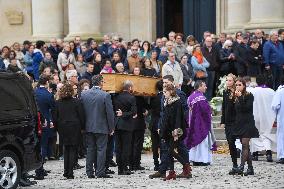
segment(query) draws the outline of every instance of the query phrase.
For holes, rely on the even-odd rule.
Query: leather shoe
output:
[[[34,180],[44,180],[44,175],[40,174],[42,175],[36,175],[34,176]]]
[[[137,171],[141,171],[145,170],[145,167],[143,167],[140,165],[138,166],[134,166],[133,165],[132,170],[136,171],[139,170]]]
[[[109,164],[110,167],[116,167],[117,165],[112,159]]]
[[[95,175],[88,175],[88,178],[96,178]]]
[[[70,179],[74,179],[74,176],[68,176],[65,178]]]
[[[130,175],[134,173],[129,170],[123,170],[125,171],[120,171],[119,170],[118,175]]]
[[[111,176],[106,174],[102,174],[102,175],[97,176],[97,178],[114,178]]]
[[[20,186],[25,187],[31,186],[32,184],[24,179],[20,179],[19,184]]]
[[[105,174],[115,174],[115,172],[109,169],[106,169],[105,172]]]
[[[275,163],[284,164],[284,158],[281,158]]]
[[[84,168],[84,166],[82,166],[77,163],[74,167],[73,170],[76,170]]]

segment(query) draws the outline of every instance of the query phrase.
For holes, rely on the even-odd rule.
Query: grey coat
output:
[[[84,91],[81,95],[82,103],[83,103],[86,116],[86,132],[104,134],[109,134],[113,129],[114,131],[114,114],[111,97],[109,93],[103,91],[98,88],[94,87],[93,86],[90,90]]]

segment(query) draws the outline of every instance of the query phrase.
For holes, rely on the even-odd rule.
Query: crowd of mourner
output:
[[[35,179],[42,179],[50,172],[43,168],[45,161],[59,159],[64,161],[64,178],[74,179],[73,169],[80,169],[84,167],[78,164],[78,159],[86,157],[86,174],[88,178],[111,178],[115,171],[109,167],[118,167],[118,175],[130,175],[146,168],[141,165],[141,157],[146,127],[151,131],[154,173],[148,178],[162,178],[166,180],[192,177],[192,166],[207,166],[212,164],[212,151],[217,150],[216,141],[212,126],[212,113],[209,102],[214,96],[220,77],[226,76],[226,88],[223,94],[222,114],[220,127],[224,126],[232,162],[232,169],[227,172],[231,175],[254,175],[252,160],[257,161],[260,154],[265,153],[267,162],[273,162],[273,152],[277,152],[277,163],[284,164],[284,29],[266,34],[262,30],[258,29],[253,32],[238,32],[234,35],[222,33],[217,36],[208,31],[204,32],[203,40],[199,42],[191,35],[186,37],[181,33],[170,32],[167,37],[157,38],[155,42],[143,41],[134,38],[130,43],[118,36],[104,35],[101,44],[92,38],[82,41],[79,35],[73,41],[65,42],[61,39],[51,39],[48,43],[40,40],[35,42],[25,41],[21,44],[16,41],[11,47],[7,46],[1,47],[0,66],[1,71],[25,74],[30,80],[34,88],[34,92],[41,120],[40,128],[42,165],[36,172]],[[133,82],[129,80],[123,81],[121,93],[111,93],[102,90],[104,73],[129,74],[160,78],[156,83],[157,95],[150,97],[133,95]],[[27,179],[32,176],[25,172],[22,177],[22,186],[35,184]],[[174,158],[183,165],[181,173],[177,174],[174,167]],[[243,169],[247,163],[247,170]]]

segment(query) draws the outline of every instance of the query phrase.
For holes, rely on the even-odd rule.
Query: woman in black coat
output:
[[[164,102],[164,107],[161,126],[160,127],[160,132],[161,140],[164,140],[168,147],[168,152],[170,160],[168,166],[170,170],[168,176],[164,180],[176,179],[176,177],[187,178],[191,178],[191,169],[189,163],[188,151],[186,150],[184,153],[183,149],[185,149],[184,145],[183,140],[185,136],[186,122],[184,116],[183,109],[181,101],[179,97],[176,93],[176,88],[172,85],[165,85],[163,91],[165,99]],[[183,172],[177,176],[174,170],[174,164],[173,157],[179,161],[183,166]],[[176,151],[177,148],[177,153]]]
[[[224,44],[222,49],[221,49],[219,53],[219,57],[221,65],[220,68],[220,72],[221,76],[227,75],[227,74],[231,73],[235,74],[236,72],[234,68],[234,63],[236,60],[235,56],[232,49],[232,45],[233,45],[232,41],[228,40],[226,40]]]
[[[183,75],[183,84],[182,82],[181,90],[185,93],[187,97],[192,93],[193,89],[192,84],[191,86],[193,79],[193,69],[191,64],[190,61],[187,60],[189,59],[188,55],[183,55],[181,58],[180,65]]]
[[[245,172],[244,174],[247,175],[254,175],[254,169],[253,171],[252,161],[250,153],[249,143],[251,138],[257,138],[259,137],[259,133],[256,127],[255,126],[255,122],[253,112],[253,104],[254,98],[252,94],[246,91],[246,83],[244,79],[240,78],[239,77],[236,81],[235,102],[235,111],[236,113],[234,129],[234,134],[235,136],[240,138],[242,145],[242,150],[241,163],[237,171],[238,174],[243,174],[245,164],[247,161],[248,167],[246,174]]]
[[[69,179],[74,179],[73,170],[74,165],[76,160],[77,152],[77,147],[80,142],[80,136],[81,130],[84,130],[85,122],[85,117],[83,105],[81,103],[78,99],[73,98],[74,92],[72,85],[68,84],[64,84],[60,90],[59,95],[60,100],[57,101],[55,108],[53,112],[53,119],[54,123],[63,142],[64,148],[64,172],[63,176]]]
[[[255,39],[250,42],[250,47],[248,49],[248,57],[247,55],[248,63],[248,68],[247,75],[251,77],[257,77],[261,72],[262,58],[261,53],[258,49],[259,45],[259,41]]]
[[[234,129],[235,117],[236,113],[235,108],[235,94],[234,96],[235,90],[235,84],[236,76],[232,74],[228,74],[226,78],[226,89],[223,94],[222,111],[221,122],[221,126],[225,127],[225,132],[228,143],[230,153],[233,165],[233,167],[228,174],[232,175],[236,173],[237,173],[238,164],[237,163],[237,156],[238,154],[237,149],[235,144],[236,138],[233,133]]]

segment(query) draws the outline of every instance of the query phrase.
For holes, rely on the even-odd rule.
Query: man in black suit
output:
[[[131,145],[130,164],[130,168],[135,171],[138,170],[145,170],[145,168],[141,166],[141,154],[143,149],[144,135],[146,127],[145,120],[145,116],[149,115],[148,114],[147,106],[148,106],[143,96],[136,96],[137,116],[137,117],[133,119],[133,125],[132,140]]]
[[[76,36],[74,39],[75,48],[74,48],[73,52],[75,56],[76,58],[78,54],[82,54],[81,44],[81,40],[80,36]]]
[[[158,131],[158,125],[160,117],[161,109],[161,105],[163,94],[163,81],[161,80],[157,82],[156,87],[158,90],[158,95],[152,98],[151,97],[150,104],[151,118],[150,127],[152,144],[152,148],[154,164],[155,167],[154,168],[155,171],[158,171],[159,167],[159,153],[160,139]]]
[[[131,173],[128,168],[131,149],[132,134],[133,128],[133,119],[137,117],[137,112],[136,101],[135,97],[131,94],[133,88],[133,84],[132,82],[127,80],[123,84],[123,92],[118,95],[114,98],[114,105],[116,113],[116,119],[115,123],[116,127],[115,133],[116,141],[116,156],[118,167],[118,174],[121,175],[130,175]]]

